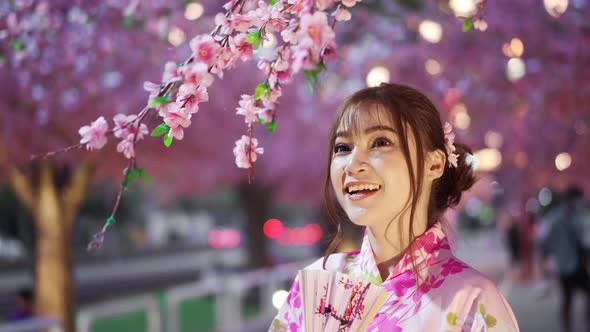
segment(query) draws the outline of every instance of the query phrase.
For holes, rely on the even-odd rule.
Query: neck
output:
[[[422,234],[426,231],[428,223],[427,214],[427,208],[421,209],[417,208],[414,218],[412,222],[413,228],[413,234],[410,234],[410,211],[408,211],[392,221],[388,226],[389,221],[384,222],[377,225],[368,226],[368,235],[375,257],[376,262],[383,281],[385,281],[399,261],[400,261],[411,243],[416,237]]]

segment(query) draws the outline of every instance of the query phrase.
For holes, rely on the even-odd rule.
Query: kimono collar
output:
[[[445,233],[442,228],[441,224],[438,222],[430,228],[413,242],[402,258],[393,269],[386,281],[392,279],[401,274],[413,269],[412,262],[413,257],[417,269],[422,269],[434,264],[442,254],[446,256],[450,254],[450,247]],[[365,230],[358,261],[360,273],[359,277],[373,283],[380,285],[383,281],[380,275],[375,258],[374,252],[369,241],[368,230]]]

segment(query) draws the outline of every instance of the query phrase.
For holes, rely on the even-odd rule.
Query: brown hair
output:
[[[323,265],[324,269],[328,256],[334,252],[341,241],[343,236],[340,218],[337,213],[330,194],[331,181],[330,166],[333,155],[336,132],[342,121],[346,121],[346,125],[354,127],[359,125],[355,122],[359,112],[370,109],[371,105],[380,106],[389,112],[393,123],[398,131],[399,139],[409,173],[411,191],[405,206],[399,214],[406,213],[410,208],[410,221],[409,234],[410,241],[414,240],[413,223],[417,203],[421,193],[425,154],[429,151],[442,150],[447,158],[443,128],[438,110],[425,95],[413,88],[396,84],[383,84],[379,86],[366,88],[356,92],[345,101],[339,108],[334,122],[330,132],[327,169],[324,187],[324,197],[328,214],[333,223],[337,226],[337,231],[332,238],[324,255]],[[455,143],[455,153],[459,155],[458,167],[450,168],[446,165],[442,176],[433,182],[428,207],[428,228],[434,225],[448,207],[452,207],[459,203],[463,191],[468,190],[476,181],[471,167],[465,163],[465,153],[472,153],[471,149],[466,145]],[[408,130],[415,136],[417,157],[416,173],[410,155],[410,150],[408,142]],[[391,225],[392,219],[387,227]]]

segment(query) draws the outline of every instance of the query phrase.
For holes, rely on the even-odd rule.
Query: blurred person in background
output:
[[[32,307],[33,295],[31,290],[27,288],[23,288],[18,292],[17,303],[17,307],[13,311],[9,313],[6,319],[9,322],[14,322],[31,318],[32,316]]]
[[[551,256],[554,260],[562,294],[561,309],[561,318],[563,330],[567,332],[571,331],[571,308],[573,292],[577,289],[581,289],[586,297],[586,315],[588,328],[590,328],[590,279],[586,265],[585,250],[582,243],[583,235],[583,221],[584,213],[581,205],[583,196],[582,190],[575,185],[569,187],[564,194],[564,203],[553,216],[545,242],[545,255]]]
[[[339,228],[324,256],[305,269],[312,270],[324,270],[341,273],[376,284],[387,291],[387,299],[368,323],[367,331],[486,331],[490,329],[506,332],[519,331],[518,324],[508,303],[494,283],[473,268],[454,257],[447,235],[449,230],[443,215],[446,209],[457,205],[463,192],[471,188],[475,181],[472,164],[475,158],[467,145],[455,143],[450,123],[443,126],[438,111],[429,99],[416,89],[401,85],[383,83],[379,86],[362,89],[347,99],[338,110],[330,135],[327,173],[324,190],[326,202],[331,219]],[[303,303],[312,299],[303,298],[299,277],[296,277],[285,302],[273,320],[268,332],[303,331],[304,322],[319,316],[304,317]],[[361,249],[345,253],[334,253],[342,236],[342,223],[349,221],[365,228]],[[339,320],[341,329],[356,318],[327,306],[314,313]],[[348,218],[341,221],[332,202],[333,195]]]

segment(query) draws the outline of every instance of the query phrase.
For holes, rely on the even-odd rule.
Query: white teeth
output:
[[[376,190],[380,189],[380,186],[379,185],[367,184],[363,184],[361,185],[354,185],[347,188],[348,193],[350,193],[362,190]]]

